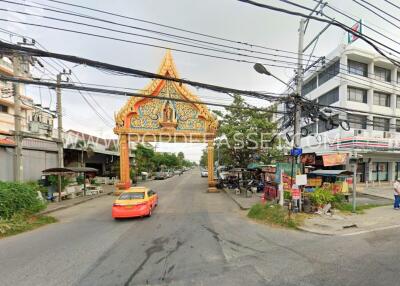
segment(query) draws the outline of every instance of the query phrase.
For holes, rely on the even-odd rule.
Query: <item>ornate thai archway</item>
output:
[[[206,105],[192,102],[201,102],[201,100],[182,84],[165,80],[155,79],[150,82],[146,88],[140,92],[144,94],[154,96],[154,98],[131,97],[122,108],[115,116],[116,127],[113,132],[119,136],[120,158],[120,180],[119,189],[125,189],[130,187],[129,156],[129,142],[157,142],[208,143],[208,178],[209,192],[216,192],[214,177],[214,151],[213,142],[218,127],[218,123],[215,117],[211,114]],[[176,78],[179,78],[179,76],[170,51],[167,51],[159,69],[158,74]],[[188,102],[177,101],[176,99],[192,101]]]

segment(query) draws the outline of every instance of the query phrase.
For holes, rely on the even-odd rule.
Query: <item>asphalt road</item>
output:
[[[150,218],[115,221],[111,218],[112,196],[106,196],[53,214],[60,222],[23,234],[0,240],[0,285],[193,285],[241,285],[374,285],[400,285],[400,230],[392,230],[347,237],[331,237],[314,235],[307,233],[270,227],[250,221],[225,194],[206,194],[207,178],[200,178],[198,169],[189,173],[162,181],[154,181],[147,183],[160,194],[159,205]]]

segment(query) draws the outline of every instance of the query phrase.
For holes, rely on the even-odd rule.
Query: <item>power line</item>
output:
[[[400,45],[400,42],[395,40],[395,38],[398,36],[394,36],[390,37],[378,31],[365,23],[363,23],[363,27],[368,28],[368,29],[392,42],[397,44]],[[353,15],[353,17],[344,12],[338,8],[331,5],[332,4],[325,3],[325,7],[327,7],[332,10],[349,19],[356,22],[359,21]],[[379,29],[384,30],[382,28],[375,25],[373,25]],[[323,15],[329,18],[324,12]],[[319,0],[315,0],[313,1],[317,1]]]
[[[148,39],[162,41],[174,44],[200,49],[232,55],[249,58],[258,59],[269,61],[277,63],[282,63],[291,65],[295,65],[296,63],[292,61],[283,60],[257,56],[236,52],[232,52],[230,51],[207,47],[175,41],[145,35],[141,34],[128,32],[96,25],[75,21],[63,19],[47,16],[29,13],[27,12],[18,11],[1,8],[0,7],[0,11],[3,11],[12,13],[16,13],[24,15],[38,17],[52,20],[61,22],[74,24],[103,30],[128,35],[140,37]]]
[[[80,57],[62,54],[54,53],[22,46],[5,43],[0,41],[0,50],[9,53],[17,51],[29,54],[33,56],[49,57],[84,65],[90,66],[96,68],[112,71],[127,75],[148,78],[167,80],[183,84],[186,84],[197,87],[211,90],[222,93],[234,93],[246,95],[267,100],[283,100],[288,98],[272,96],[253,91],[236,89],[213,85],[190,80],[174,78],[169,76],[161,75],[144,71],[121,66],[110,64],[104,62],[96,61]]]
[[[298,12],[292,11],[285,9],[269,5],[264,4],[249,0],[237,0],[237,1],[263,8],[279,12],[291,15],[298,16],[311,19],[322,22],[329,23],[342,29],[356,36],[364,41],[376,50],[380,54],[386,58],[394,64],[400,67],[400,62],[388,56],[383,52],[382,52],[380,48],[375,45],[374,42],[384,47],[397,53],[397,51],[390,47],[372,38],[357,31],[352,30],[351,27],[347,26],[340,22],[334,19],[330,18],[330,20],[308,15]],[[306,10],[310,9],[310,8],[304,6]],[[303,5],[296,4],[296,6],[301,6]]]
[[[383,0],[386,2],[399,9],[400,9],[400,6],[395,4],[395,3],[392,2],[388,0]]]
[[[355,0],[352,1],[356,3],[359,5],[385,21],[397,28],[400,29],[400,26],[394,23],[378,13],[370,8],[359,2]],[[360,0],[364,3],[374,8],[382,13],[386,14],[386,15],[396,19],[397,21],[398,19],[376,6],[366,1]]]
[[[260,54],[278,57],[288,58],[293,59],[297,59],[296,57],[285,55],[280,55],[272,53],[263,52],[254,50],[227,45],[222,44],[213,42],[205,41],[200,39],[196,39],[184,36],[167,33],[151,29],[135,26],[129,25],[100,18],[75,12],[70,10],[61,9],[63,10],[57,9],[58,10],[53,9],[40,7],[23,3],[17,3],[12,1],[0,0],[0,2],[4,2],[16,5],[26,6],[27,7],[36,8],[57,13],[71,15],[77,17],[98,21],[104,23],[108,23],[114,25],[147,32],[174,38],[176,38],[197,44],[196,48],[211,49],[209,45],[232,49],[242,52],[249,52],[253,54]],[[105,29],[110,31],[142,37],[146,38],[155,39],[162,41],[184,45],[193,46],[193,44],[191,45],[169,40],[157,38],[145,35],[127,32],[119,30],[106,28],[107,27],[101,27],[94,25],[68,20],[41,15],[20,11],[11,10],[2,8],[1,10],[9,12],[44,18],[59,21],[67,22],[80,25],[86,25],[97,28]],[[198,43],[203,43],[209,46],[199,46]],[[48,5],[37,3],[41,6],[48,7]],[[221,52],[228,52],[223,50],[218,50]],[[213,50],[217,51],[216,49]]]
[[[231,43],[236,44],[243,45],[252,48],[257,48],[279,52],[282,52],[290,54],[298,55],[299,53],[281,49],[277,49],[256,44],[240,41],[225,38],[213,35],[202,33],[168,25],[163,24],[152,21],[136,18],[116,13],[110,12],[103,10],[92,8],[87,6],[79,5],[74,4],[61,1],[46,0],[49,2],[51,2],[87,10],[116,17],[135,21],[153,25],[170,29],[191,34],[213,39]],[[43,5],[39,3],[31,1],[32,2],[41,5]],[[49,7],[56,8],[52,6],[44,5]],[[69,10],[60,9],[64,11],[68,11]],[[85,15],[80,13],[79,13],[79,15]]]
[[[155,44],[146,43],[135,41],[119,38],[103,35],[70,29],[63,28],[45,25],[30,23],[21,21],[6,19],[0,19],[0,21],[20,24],[32,26],[45,28],[55,30],[62,31],[84,35],[94,37],[122,42],[139,45],[156,48],[162,48],[160,49],[170,50],[183,53],[190,54],[212,58],[225,60],[242,63],[247,63],[254,64],[258,62],[253,61],[249,61],[245,59],[240,59],[210,54],[192,51],[182,49],[178,48],[168,47]],[[264,65],[272,67],[285,68],[293,68],[293,66],[281,65],[263,63]]]
[[[83,86],[77,86],[72,84],[68,84],[62,83],[58,85],[55,83],[21,78],[15,77],[11,77],[0,74],[0,79],[6,81],[15,82],[32,85],[45,86],[49,88],[55,88],[59,86],[60,88],[65,89],[83,91],[90,91],[95,93],[110,94],[119,95],[127,97],[136,97],[153,99],[160,100],[170,100],[178,102],[216,106],[228,108],[236,108],[233,106],[216,103],[199,101],[195,101],[181,98],[174,98],[162,96],[156,96],[140,93],[133,93],[124,91],[105,89],[99,88],[95,88]],[[266,108],[251,108],[251,110],[257,111],[261,111],[279,114],[287,114],[286,112],[282,112],[273,110],[269,110]],[[245,107],[241,109],[246,109]]]

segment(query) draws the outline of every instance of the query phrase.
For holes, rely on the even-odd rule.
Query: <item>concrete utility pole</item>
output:
[[[303,56],[304,36],[305,20],[303,17],[300,21],[299,30],[298,53],[298,62],[297,75],[296,98],[296,102],[301,96],[302,85],[303,77]],[[293,147],[295,148],[299,148],[301,144],[301,107],[297,102],[295,105],[294,134]],[[301,193],[300,191],[299,208],[300,212],[302,208],[301,197]]]
[[[58,165],[59,169],[64,167],[63,156],[63,132],[62,117],[62,113],[61,92],[61,88],[60,88],[62,73],[58,73],[60,74],[57,74],[57,78],[56,97],[57,97],[56,108],[58,123],[58,144],[57,142],[58,150]],[[62,179],[61,174],[58,174],[58,182],[57,187],[59,195],[58,197],[60,202],[61,202],[62,183]]]
[[[13,85],[14,109],[14,125],[15,133],[14,133],[16,145],[15,151],[14,170],[14,180],[20,183],[23,179],[22,151],[21,118],[21,84],[14,82]],[[14,77],[20,77],[22,73],[21,72],[21,66],[22,62],[20,57],[21,57],[18,53],[14,53],[12,58],[13,66]]]
[[[57,74],[57,82],[56,95],[57,99],[56,108],[58,123],[58,167],[62,168],[64,167],[63,156],[63,132],[62,115],[62,111],[61,90],[60,86],[61,82],[61,78],[63,74],[64,73],[61,73]]]

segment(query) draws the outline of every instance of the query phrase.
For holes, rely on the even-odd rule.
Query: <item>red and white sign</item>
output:
[[[294,184],[292,187],[291,193],[292,195],[292,199],[295,200],[299,200],[301,197],[300,188],[296,185]]]
[[[351,30],[355,32],[356,33],[348,33],[348,44],[349,44],[357,40],[360,37],[356,34],[358,33],[361,34],[362,32],[362,22],[361,20],[357,22],[351,27]]]

